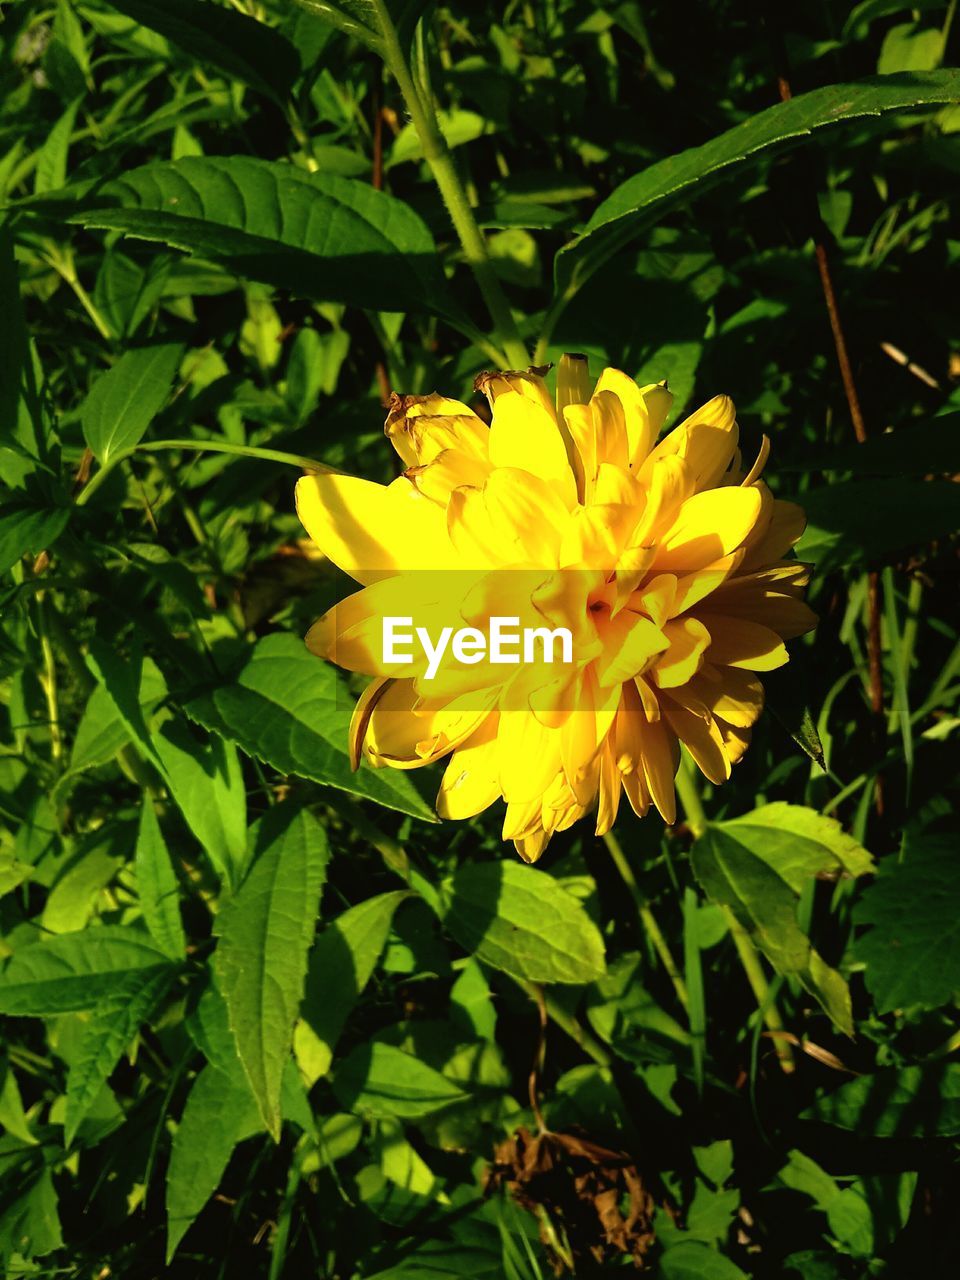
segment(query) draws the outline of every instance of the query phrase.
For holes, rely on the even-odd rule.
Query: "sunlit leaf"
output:
[[[219,941],[214,961],[218,985],[226,1001],[230,1021],[240,1058],[267,1129],[279,1139],[281,1082],[304,989],[308,948],[312,940],[329,853],[324,830],[306,811],[292,804],[273,808],[251,829],[252,865],[237,893],[222,909],[216,922]]]

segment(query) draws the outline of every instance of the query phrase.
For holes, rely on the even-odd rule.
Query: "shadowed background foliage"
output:
[[[956,858],[960,348],[957,329],[960,72],[954,70],[956,1],[769,4],[730,0],[429,5],[363,0],[21,0],[0,4],[0,886],[0,1255],[7,1275],[528,1280],[646,1269],[666,1280],[847,1280],[956,1266],[960,868]],[[674,418],[720,391],[737,401],[745,456],[772,437],[771,484],[810,515],[797,555],[815,567],[810,599],[822,622],[775,677],[750,751],[722,790],[681,774],[685,814],[675,826],[621,812],[614,839],[598,842],[585,823],[556,838],[535,870],[501,844],[497,812],[440,828],[431,809],[438,773],[350,770],[345,743],[354,686],[305,652],[301,635],[348,584],[304,542],[291,497],[300,465],[313,459],[384,481],[398,473],[380,430],[390,390],[473,396],[481,370],[553,362],[568,349],[674,390]]]

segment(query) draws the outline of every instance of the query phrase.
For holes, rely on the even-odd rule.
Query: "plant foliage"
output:
[[[0,1261],[6,1275],[530,1280],[646,1269],[666,1280],[949,1274],[956,1268],[960,1070],[956,738],[960,729],[956,533],[960,526],[960,352],[956,319],[960,72],[954,69],[956,0],[753,6],[742,0],[415,5],[402,0],[18,0],[0,4]],[[798,556],[815,567],[810,598],[822,621],[768,686],[770,707],[727,788],[701,788],[681,773],[685,813],[673,827],[624,815],[607,844],[578,827],[556,839],[536,870],[513,860],[494,815],[440,826],[422,773],[349,767],[347,730],[358,687],[305,651],[301,637],[346,584],[304,539],[292,505],[298,468],[311,463],[392,479],[379,431],[390,390],[472,397],[481,370],[555,361],[566,350],[672,387],[676,410],[725,391],[737,402],[746,455],[771,436],[776,489],[809,512]],[[835,345],[839,326],[868,439],[858,445]]]

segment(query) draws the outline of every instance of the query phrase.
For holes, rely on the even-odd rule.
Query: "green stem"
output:
[[[40,681],[45,697],[50,737],[50,746],[51,760],[55,763],[59,763],[63,753],[63,743],[60,722],[58,703],[56,665],[52,646],[50,641],[47,603],[44,592],[37,592],[37,624],[43,661],[43,672]]]
[[[77,276],[72,254],[68,248],[61,257],[60,251],[51,249],[46,256],[49,263],[72,290],[102,338],[109,343],[113,343],[115,336]]]
[[[611,1056],[601,1043],[552,997],[544,990],[543,995],[548,1016],[561,1029],[590,1057],[601,1067],[610,1067],[612,1060]],[[539,1001],[540,988],[524,979],[510,975],[514,981],[535,1003]]]
[[[699,838],[707,827],[707,819],[698,788],[696,777],[687,755],[684,750],[676,780],[676,790],[690,830],[695,838]]]
[[[143,442],[131,448],[120,451],[110,457],[77,497],[76,504],[81,507],[89,501],[117,465],[137,452],[152,452],[166,450],[183,450],[201,452],[215,452],[279,463],[315,472],[331,473],[334,469],[307,457],[276,450],[212,440],[171,439],[151,442]]]
[[[488,253],[485,240],[479,227],[431,105],[422,97],[411,73],[385,0],[372,0],[382,33],[384,61],[396,80],[406,104],[427,164],[444,200],[464,252],[465,258],[474,275],[508,360],[517,368],[525,368],[529,362],[529,356]]]
[[[748,933],[727,906],[722,906],[741,964],[755,997],[766,1027],[771,1034],[779,1062],[785,1073],[792,1073],[795,1068],[791,1047],[783,1038],[784,1027],[767,981],[759,955]],[[707,819],[691,764],[684,750],[676,781],[677,791],[689,827],[695,838],[700,838],[707,826]]]
[[[758,953],[748,933],[739,922],[729,907],[723,905],[721,909],[725,917],[741,963],[756,1000],[765,1024],[770,1033],[781,1068],[787,1074],[794,1073],[795,1067],[791,1045],[783,1038],[784,1027],[774,1000]]]
[[[603,838],[612,859],[635,903],[641,923],[674,987],[678,998],[685,1010],[689,1010],[689,1000],[686,985],[674,960],[666,940],[653,914],[648,901],[641,891],[628,860],[617,838],[612,831],[605,834]]]

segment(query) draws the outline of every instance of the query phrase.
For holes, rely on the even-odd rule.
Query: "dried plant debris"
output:
[[[567,1271],[580,1275],[589,1273],[593,1266],[630,1257],[636,1270],[646,1269],[655,1239],[652,1226],[654,1203],[630,1154],[609,1149],[576,1132],[532,1134],[523,1126],[513,1136],[497,1146],[487,1179],[487,1192],[505,1187],[519,1205],[538,1217],[541,1239],[557,1276]]]

